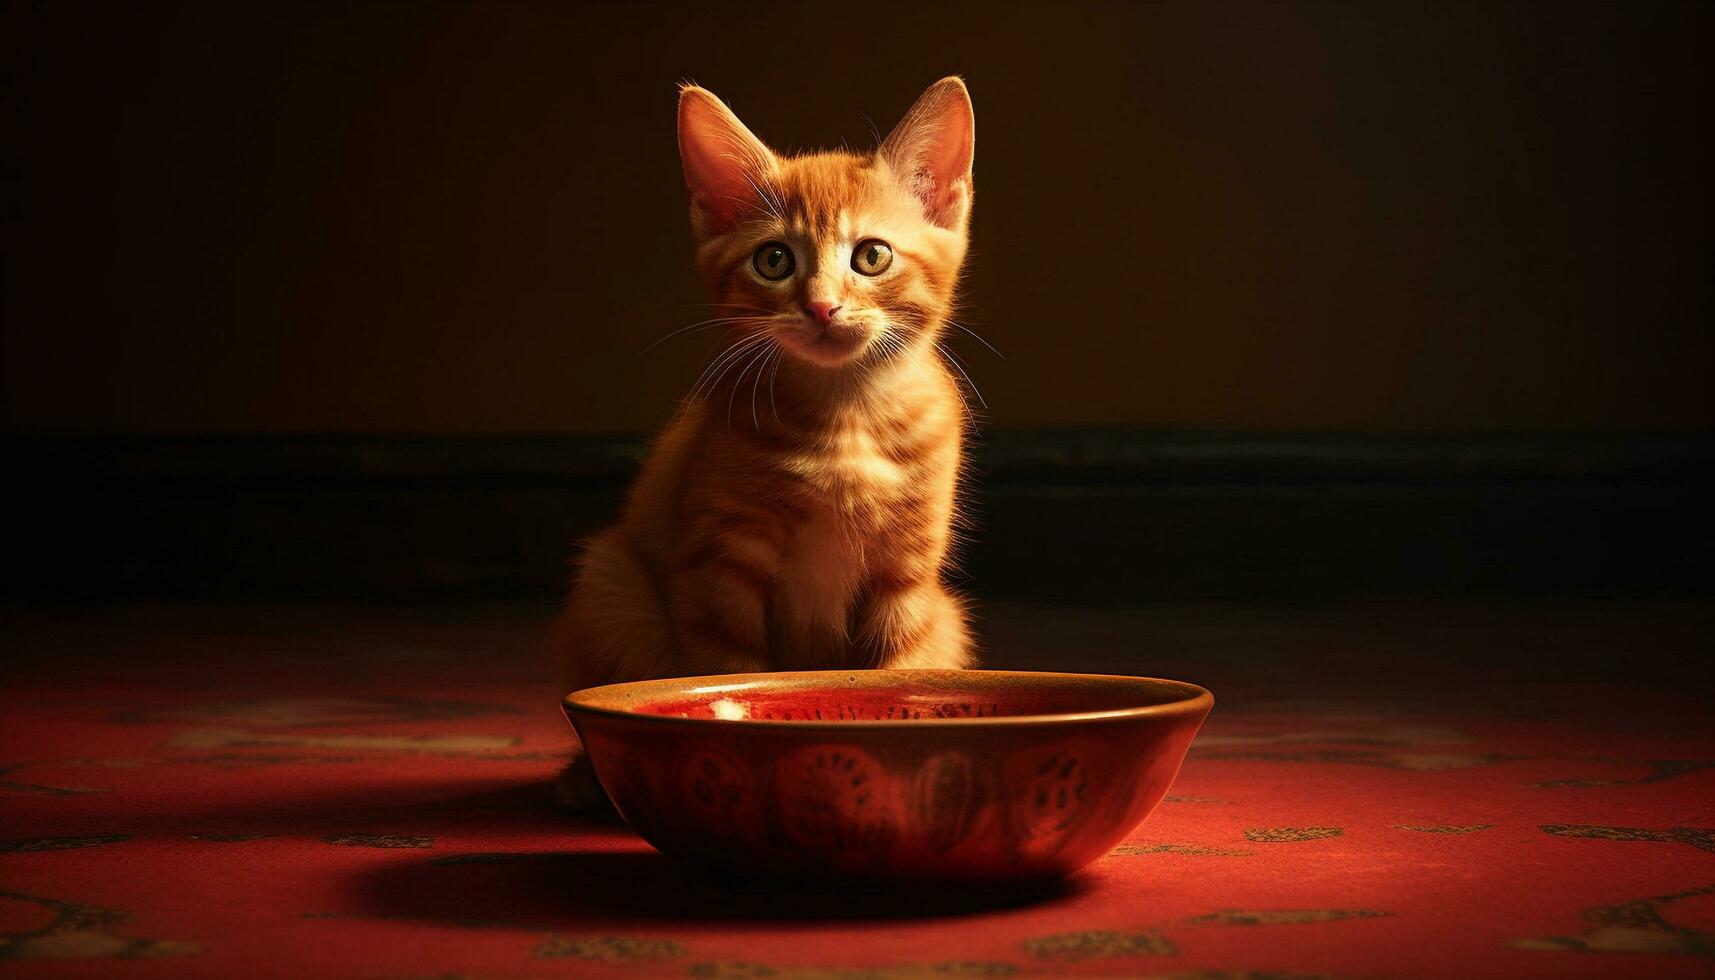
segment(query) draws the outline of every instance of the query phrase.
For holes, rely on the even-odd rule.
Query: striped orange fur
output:
[[[680,92],[679,132],[699,268],[733,336],[652,448],[619,522],[586,542],[554,641],[562,690],[660,676],[840,667],[965,667],[973,660],[963,604],[942,582],[952,537],[965,417],[963,401],[937,342],[948,322],[967,245],[974,125],[969,95],[959,78],[946,78],[930,87],[876,151],[780,155],[764,146],[713,93],[690,85]],[[602,798],[585,764],[574,762],[559,786],[562,802],[584,806]]]

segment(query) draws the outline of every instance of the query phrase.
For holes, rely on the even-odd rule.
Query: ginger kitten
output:
[[[680,91],[678,130],[698,266],[733,337],[653,446],[619,522],[587,541],[553,642],[563,690],[655,677],[816,668],[966,667],[972,659],[963,605],[944,585],[964,424],[963,400],[936,343],[952,312],[972,203],[973,111],[964,82],[953,76],[931,85],[876,151],[779,155],[768,148],[712,93],[691,85]],[[605,798],[581,754],[560,778],[557,799],[572,808],[598,804]]]

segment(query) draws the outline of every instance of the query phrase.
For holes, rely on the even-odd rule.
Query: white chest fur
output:
[[[894,497],[906,484],[908,475],[903,466],[888,456],[874,435],[865,428],[854,426],[835,432],[824,451],[794,457],[788,465],[837,510],[848,513],[867,502]]]
[[[876,532],[874,516],[911,489],[912,472],[890,456],[874,434],[863,427],[854,426],[834,432],[820,452],[794,457],[788,464],[812,491],[808,517],[795,525],[777,583],[776,614],[797,628],[844,628],[852,601],[866,573],[871,550],[868,537]]]

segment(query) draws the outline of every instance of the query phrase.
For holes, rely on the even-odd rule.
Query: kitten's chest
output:
[[[852,435],[823,451],[800,454],[787,463],[802,488],[798,500],[804,516],[792,525],[782,574],[778,580],[788,607],[812,619],[843,620],[846,605],[880,549],[878,538],[901,531],[888,520],[900,501],[922,490],[922,481],[915,469],[891,457],[884,445],[869,435]]]
[[[866,570],[867,543],[848,517],[828,507],[812,505],[791,532],[790,543],[775,580],[772,608],[777,622],[795,634],[820,625],[843,628],[849,604],[859,588]]]
[[[913,543],[941,541],[945,529],[927,526],[946,522],[951,512],[958,454],[956,441],[934,454],[906,453],[898,446],[868,435],[843,439],[834,451],[795,461],[793,469],[801,485],[801,519],[794,521],[776,585],[773,609],[779,623],[792,635],[807,627],[828,626],[843,636],[851,606],[869,576],[894,574],[896,565],[913,552]]]
[[[899,458],[897,450],[889,441],[866,429],[854,427],[834,434],[824,445],[795,454],[787,460],[786,466],[801,480],[815,501],[850,519],[860,520],[872,510],[896,500],[912,488],[915,467]]]

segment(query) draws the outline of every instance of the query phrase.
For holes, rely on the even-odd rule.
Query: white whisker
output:
[[[960,323],[949,318],[946,322],[950,325],[962,331],[975,339],[998,357],[1005,359],[1005,355],[986,339],[972,329]]]
[[[653,342],[638,352],[639,357],[669,340],[686,333],[696,332],[717,326],[754,321],[763,319],[762,317],[748,316],[730,316],[713,318],[688,325],[672,331]]]
[[[735,378],[729,396],[729,401],[727,411],[727,425],[730,430],[731,424],[731,415],[737,393],[744,377],[754,365],[758,365],[767,352],[765,342],[761,351],[755,352],[748,357],[743,367]]]
[[[718,389],[721,382],[730,369],[758,346],[768,339],[764,336],[752,336],[729,349],[729,353],[721,358],[724,363],[703,390],[701,397],[706,398],[714,394]]]
[[[740,339],[725,349],[703,370],[684,402],[687,406],[696,402],[705,396],[705,387],[712,393],[714,383],[718,384],[719,376],[715,375],[712,383],[708,380],[718,368],[723,375],[726,367],[757,343],[761,343],[765,338],[753,335]]]
[[[773,365],[770,371],[769,391],[771,411],[777,424],[781,422],[775,399],[775,382],[784,353],[784,349],[777,346],[774,357]]]
[[[963,379],[984,409],[988,408],[986,401],[978,388],[971,379],[969,375],[956,355],[938,342],[934,345],[947,359],[951,365]]]
[[[753,420],[753,425],[757,433],[760,434],[760,424],[757,414],[756,404],[758,389],[769,360],[778,350],[777,345],[771,344],[765,349],[752,386],[751,405],[751,412]]]

